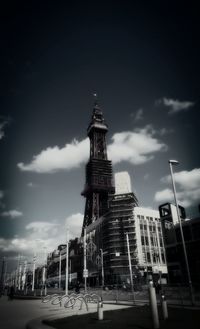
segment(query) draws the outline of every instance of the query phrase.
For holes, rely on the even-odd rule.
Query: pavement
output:
[[[32,329],[38,329],[53,328],[46,325],[42,324],[42,319],[55,319],[64,317],[72,315],[82,315],[88,312],[84,305],[83,308],[80,312],[78,304],[73,310],[58,306],[51,305],[50,303],[42,303],[41,300],[31,300],[13,299],[12,301],[8,300],[7,296],[2,296],[0,299],[0,329],[26,329],[24,328]],[[126,305],[106,304],[104,306],[104,310],[115,310],[130,307]],[[97,311],[97,304],[89,304],[89,312],[93,313]]]
[[[45,321],[45,323],[57,329],[75,328],[88,329],[128,329],[128,328],[135,329],[152,329],[153,325],[151,313],[149,306],[146,305],[141,307],[132,307],[104,312],[104,319],[100,321],[97,318],[97,317],[91,314],[85,314],[81,316],[72,316],[49,321]],[[169,317],[165,321],[162,314],[162,309],[158,306],[159,320],[159,329],[175,329],[179,328],[184,329],[198,329],[200,321],[200,314],[199,310],[191,309],[186,308],[186,309],[174,307],[169,307],[168,310]]]
[[[56,305],[51,305],[51,303],[42,303],[40,299],[27,300],[25,299],[13,299],[12,301],[8,300],[7,296],[2,296],[0,299],[0,329],[42,329],[53,328],[46,324],[42,323],[42,320],[46,319],[51,322],[55,320],[64,318],[75,315],[83,315],[88,313],[85,306],[84,304],[82,310],[79,310],[80,305],[76,305],[75,309],[61,307]],[[104,303],[104,311],[112,311],[126,309],[134,304],[130,301],[124,301],[119,305],[112,302],[114,301],[107,301],[107,303]],[[89,313],[97,313],[97,304],[89,303]],[[147,303],[141,301],[141,300],[138,301],[141,307]],[[199,307],[192,307],[193,311],[197,308],[199,312]],[[182,313],[184,313],[184,309],[179,307]],[[133,309],[137,312],[136,308]],[[149,308],[146,306],[148,311]],[[141,310],[145,308],[140,308]]]

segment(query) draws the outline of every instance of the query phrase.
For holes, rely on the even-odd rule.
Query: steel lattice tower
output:
[[[109,195],[114,194],[115,190],[113,181],[112,168],[112,163],[107,158],[106,134],[108,130],[108,126],[105,122],[102,112],[96,101],[93,110],[92,118],[87,130],[87,134],[90,140],[90,157],[88,162],[86,166],[86,183],[82,195],[86,198],[85,211],[83,225],[83,229],[89,225],[103,215],[108,211],[108,207]]]

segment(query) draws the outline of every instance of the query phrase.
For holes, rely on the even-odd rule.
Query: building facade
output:
[[[162,274],[166,275],[167,273],[166,258],[162,231],[160,218],[159,211],[147,208],[135,207],[133,212],[135,225],[136,236],[137,254],[137,258],[138,266],[142,272],[146,275],[151,274]]]
[[[178,223],[177,216],[176,207],[170,203],[166,203],[159,207],[165,246],[169,280],[171,284],[177,284],[188,285],[188,280],[182,242],[179,221]],[[189,266],[191,276],[192,284],[199,289],[200,289],[200,222],[200,216],[190,219],[186,219],[186,216],[184,208],[179,206],[179,212],[182,223],[182,226],[185,243]]]

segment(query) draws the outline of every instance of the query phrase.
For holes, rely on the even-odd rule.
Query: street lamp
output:
[[[132,268],[131,259],[130,252],[129,239],[128,232],[126,233],[127,247],[128,253],[129,269],[130,273],[131,287],[133,298],[134,304],[135,302],[135,297],[133,285],[133,279]]]
[[[83,272],[84,284],[84,288],[86,294],[87,291],[87,282],[88,272],[87,268],[86,253],[87,246],[86,237],[86,228],[84,228],[83,244],[83,249],[84,255],[83,253],[84,259],[84,267]]]
[[[35,285],[35,276],[36,262],[36,253],[34,253],[33,260],[33,268],[32,273],[33,271],[32,278],[32,290],[34,293]]]
[[[103,257],[103,249],[100,249],[101,257],[101,261],[102,269],[101,267],[102,273],[102,290],[104,286],[104,267],[103,260],[104,262]]]
[[[188,276],[188,280],[190,292],[192,304],[194,305],[195,301],[194,297],[192,284],[190,272],[189,266],[187,253],[185,243],[183,232],[181,219],[180,217],[178,205],[177,198],[176,189],[173,175],[173,171],[172,167],[173,165],[177,165],[180,163],[176,160],[169,160],[170,171],[172,180],[172,184],[173,188],[175,202],[177,213],[177,215],[179,223],[181,236],[183,248],[185,261],[186,265],[187,274]]]
[[[68,271],[68,267],[69,251],[69,240],[68,242],[69,236],[69,231],[67,227],[66,238],[66,266],[65,281],[65,294],[68,295],[68,278],[69,274]]]
[[[44,251],[44,257],[45,261],[44,259],[43,274],[43,280],[44,294],[46,297],[47,293],[47,257],[46,246],[43,247]]]
[[[61,250],[60,248],[59,259],[59,290],[61,290],[61,265],[62,259]]]

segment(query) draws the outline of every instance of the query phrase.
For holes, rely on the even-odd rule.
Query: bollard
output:
[[[151,280],[149,283],[149,296],[151,311],[153,323],[153,328],[155,329],[159,328],[159,321],[158,312],[156,296],[155,292],[155,288],[153,287],[153,283]]]
[[[98,320],[103,320],[103,302],[102,297],[100,301],[98,301],[97,312],[98,310]]]
[[[161,294],[161,300],[162,308],[162,312],[164,320],[166,320],[168,318],[168,314],[167,303],[164,293],[162,296]]]

